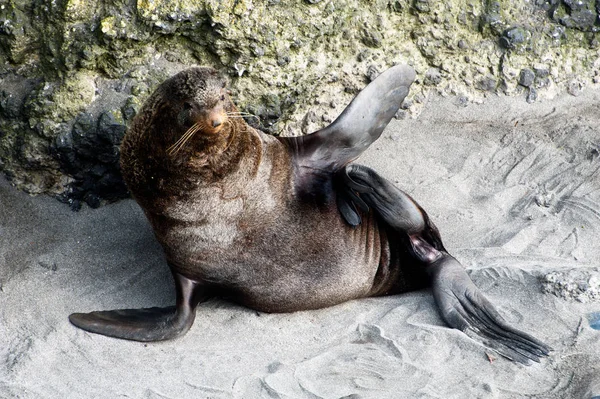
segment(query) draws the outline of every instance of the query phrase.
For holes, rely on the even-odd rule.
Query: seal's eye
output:
[[[222,101],[226,100],[225,99],[225,95],[222,95],[220,99]]]
[[[193,107],[191,103],[186,101],[185,103],[184,101],[183,108],[185,110],[191,110]]]

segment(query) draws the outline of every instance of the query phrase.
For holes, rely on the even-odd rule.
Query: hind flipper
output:
[[[518,363],[529,364],[531,360],[539,362],[541,358],[548,356],[552,348],[532,336],[509,325],[490,302],[474,284],[461,264],[451,256],[445,253],[438,260],[427,266],[428,272],[432,280],[433,295],[438,306],[442,317],[448,325],[462,331],[472,338],[493,349],[503,356]]]
[[[75,313],[70,315],[69,319],[72,324],[87,331],[99,334],[123,339],[147,342],[171,339],[181,335],[188,331],[195,319],[195,309],[197,305],[203,298],[203,289],[202,285],[181,275],[174,273],[177,295],[177,305],[163,308],[126,309],[107,311],[99,311],[88,313]]]
[[[442,317],[449,326],[460,330],[513,361],[529,365],[530,360],[537,361],[549,354],[551,348],[530,335],[514,328],[505,321],[492,304],[473,283],[462,265],[445,250],[438,231],[425,212],[412,198],[370,168],[353,164],[346,167],[346,174],[353,182],[347,185],[346,190],[354,190],[356,195],[374,211],[382,221],[406,237],[406,243],[417,262],[423,265],[431,280],[434,296]]]

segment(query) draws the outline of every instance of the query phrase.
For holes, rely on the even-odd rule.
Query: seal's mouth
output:
[[[192,125],[174,144],[167,149],[167,153],[171,156],[176,155],[192,138],[192,137],[198,133],[205,135],[217,135],[223,128],[227,121],[227,115],[223,112],[216,112],[214,113],[209,113],[205,116],[197,119]]]

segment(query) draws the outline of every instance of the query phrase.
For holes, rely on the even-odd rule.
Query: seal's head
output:
[[[167,100],[170,109],[174,114],[172,130],[178,139],[166,149],[169,155],[175,155],[183,149],[197,135],[201,140],[194,140],[205,146],[211,143],[215,144],[221,140],[210,136],[216,136],[223,132],[224,128],[229,121],[228,113],[233,112],[235,108],[229,99],[226,87],[226,82],[214,69],[205,67],[188,69],[179,73],[163,83],[161,88],[163,99]],[[196,150],[200,149],[196,144]]]
[[[181,193],[187,191],[200,180],[207,182],[213,182],[234,171],[245,153],[252,150],[250,129],[229,97],[225,79],[214,69],[207,67],[195,67],[183,71],[161,83],[148,99],[134,119],[123,140],[121,147],[121,169],[130,191],[140,201],[147,198],[147,205],[156,193]]]

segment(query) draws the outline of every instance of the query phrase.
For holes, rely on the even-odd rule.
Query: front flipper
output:
[[[445,250],[438,231],[425,212],[412,198],[370,168],[353,164],[346,167],[347,178],[352,181],[346,185],[345,190],[350,191],[375,212],[381,221],[402,235],[415,259],[415,267],[424,267],[431,280],[434,296],[442,317],[449,326],[460,330],[506,357],[519,363],[528,364],[548,355],[551,348],[535,338],[509,325],[496,310],[492,304],[473,283],[461,264]],[[345,201],[352,201],[350,196],[343,194]]]
[[[445,253],[441,258],[426,267],[432,280],[433,294],[443,319],[452,327],[461,330],[470,337],[493,349],[503,356],[513,361],[528,365],[531,360],[539,362],[542,357],[548,356],[552,348],[532,336],[509,325],[498,312],[492,304],[473,283],[463,267],[457,260]]]
[[[415,71],[408,65],[399,65],[386,70],[357,95],[334,122],[323,129],[308,135],[295,137],[279,137],[280,141],[288,147],[297,166],[312,170],[316,169],[331,172],[336,171],[359,156],[370,145],[379,137],[399,108],[415,78]]]
[[[88,313],[75,313],[70,315],[69,319],[72,324],[87,331],[108,336],[124,339],[147,342],[171,339],[181,335],[188,331],[195,319],[195,309],[198,303],[203,299],[202,286],[196,282],[174,272],[177,296],[177,305],[163,308],[129,309],[106,311],[99,311]]]

